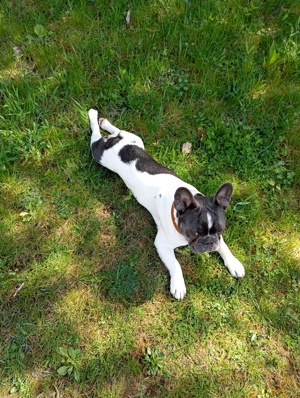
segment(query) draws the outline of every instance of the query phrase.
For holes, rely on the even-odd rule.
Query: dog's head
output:
[[[174,196],[174,206],[178,214],[178,226],[180,233],[184,236],[188,243],[191,251],[199,253],[216,251],[219,247],[220,237],[225,227],[225,211],[229,204],[233,190],[232,183],[224,183],[218,190],[214,196],[209,197],[205,197],[198,194],[194,196],[187,188],[182,187],[177,189]]]

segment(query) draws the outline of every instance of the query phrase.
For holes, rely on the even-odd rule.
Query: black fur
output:
[[[170,174],[178,177],[174,171],[170,170],[158,163],[147,153],[141,148],[135,145],[126,145],[120,150],[119,155],[122,161],[126,163],[130,163],[137,160],[136,165],[137,170],[142,172],[146,172],[152,175],[161,174]]]
[[[102,138],[97,141],[93,142],[91,146],[92,155],[96,162],[101,163],[101,161],[104,151],[112,147],[122,140],[124,138],[119,135],[110,137],[105,136],[101,137]]]

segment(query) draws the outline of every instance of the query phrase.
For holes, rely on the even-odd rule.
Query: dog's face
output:
[[[174,205],[178,215],[178,228],[188,242],[191,251],[199,253],[216,251],[219,247],[220,236],[225,228],[225,211],[229,204],[233,189],[230,183],[223,184],[214,196],[210,197],[203,197],[200,195],[193,196],[191,192],[186,188],[178,188],[174,197]]]

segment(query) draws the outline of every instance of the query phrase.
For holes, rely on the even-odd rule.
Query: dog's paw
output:
[[[237,278],[241,278],[245,276],[245,271],[244,267],[240,262],[238,259],[233,256],[232,256],[229,261],[224,264],[232,276]]]
[[[94,109],[90,109],[88,112],[89,119],[92,121],[93,120],[97,120],[98,115],[98,111]]]
[[[106,118],[100,118],[99,121],[99,126],[103,129],[105,130],[106,125],[109,124],[110,124]]]
[[[170,291],[173,296],[178,300],[182,300],[186,294],[186,288],[184,280],[182,275],[176,275],[171,278]]]

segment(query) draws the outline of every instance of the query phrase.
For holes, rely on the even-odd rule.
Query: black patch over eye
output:
[[[224,227],[223,227],[219,224],[215,225],[214,225],[211,230],[211,233],[221,234],[224,229]]]
[[[213,234],[217,233],[215,226],[212,226],[209,231],[209,233]]]
[[[196,233],[195,234],[199,235],[203,235],[204,233],[203,228],[198,228]]]

